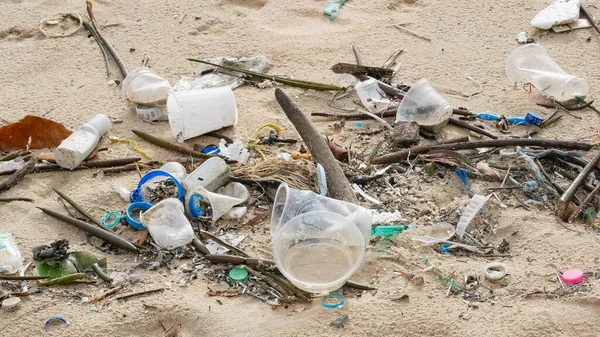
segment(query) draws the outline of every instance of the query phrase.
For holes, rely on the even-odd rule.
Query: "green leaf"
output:
[[[107,266],[107,262],[106,258],[99,259],[93,254],[88,252],[82,251],[78,251],[76,252],[71,252],[70,257],[75,261],[73,261],[78,271],[83,271],[87,269],[95,263],[104,268]]]
[[[38,276],[48,276],[52,279],[59,278],[68,275],[74,274],[78,272],[77,268],[75,266],[72,262],[68,260],[65,260],[56,265],[51,265],[47,263],[43,262],[37,264],[33,271],[33,275]]]
[[[60,285],[66,285],[74,283],[77,280],[86,279],[87,275],[84,273],[74,273],[76,274],[72,274],[48,280],[40,280],[39,282],[40,284],[45,286]]]

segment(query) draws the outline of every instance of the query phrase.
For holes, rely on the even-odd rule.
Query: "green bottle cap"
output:
[[[234,268],[230,270],[229,274],[229,278],[234,281],[243,282],[247,280],[248,278],[248,273],[246,269],[242,268]]]

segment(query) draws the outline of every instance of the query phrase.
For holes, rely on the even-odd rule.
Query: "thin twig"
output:
[[[94,297],[90,300],[90,303],[96,303],[102,300],[111,295],[118,293],[122,288],[121,284],[100,294]]]
[[[284,296],[290,296],[293,292],[290,291],[281,286],[281,285],[272,279],[268,276],[262,274],[262,273],[258,272],[247,266],[243,266],[249,273],[256,277],[257,277],[263,281],[276,290]]]
[[[352,49],[355,56],[357,66],[358,65],[362,65],[363,63],[362,58],[359,51],[358,52],[358,48],[352,43]]]
[[[54,188],[52,189],[63,199],[84,216],[89,220],[100,228],[104,230],[108,230],[107,228],[103,226],[100,222],[90,215],[89,213],[73,200],[65,194],[58,190]]]
[[[165,288],[158,288],[154,289],[143,291],[136,292],[123,295],[119,296],[114,299],[118,300],[122,300],[127,299],[133,297],[159,292],[165,290]]]
[[[29,198],[26,198],[17,197],[13,198],[0,198],[0,202],[8,202],[19,201],[30,202],[34,202],[34,200]]]
[[[92,8],[92,1],[86,1],[87,7],[87,11],[91,21],[92,25],[98,36],[106,47],[119,67],[120,70],[124,78],[128,77],[129,72],[128,68],[126,64],[120,57],[117,52],[114,48],[102,35],[96,23],[95,17]]]
[[[428,37],[415,32],[399,25],[393,25],[397,28],[402,31],[427,41],[431,43],[432,39]]]
[[[106,70],[107,78],[110,77],[110,72],[108,62],[108,57],[106,52],[105,47],[102,42],[102,41],[94,29],[87,22],[83,21],[82,23],[85,29],[93,36],[99,47],[101,51],[103,58]]]
[[[600,28],[595,22],[592,14],[582,5],[580,7],[580,12],[584,15],[595,30],[599,33],[600,33]]]
[[[95,263],[91,265],[91,267],[100,279],[110,284],[113,282],[113,279],[108,276],[103,272],[98,264],[99,263]]]
[[[131,130],[134,134],[143,139],[155,145],[193,157],[206,159],[215,156],[213,155],[208,155],[200,152],[194,151],[194,150],[184,146],[182,146],[149,134],[138,130]]]
[[[600,193],[600,183],[598,183],[598,184],[594,189],[594,190],[590,192],[579,206],[569,217],[567,222],[569,223],[573,223],[574,219],[578,217],[581,212],[585,207],[594,197],[599,191]]]
[[[216,236],[209,232],[202,230],[200,230],[200,235],[203,236],[207,237],[228,249],[240,256],[244,257],[248,257],[250,256],[238,248],[222,240]]]
[[[34,154],[26,164],[19,169],[15,172],[8,178],[1,182],[0,183],[0,193],[8,190],[14,186],[35,168],[35,163],[37,162],[37,158]]]

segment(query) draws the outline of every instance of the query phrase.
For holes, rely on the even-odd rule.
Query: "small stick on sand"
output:
[[[432,40],[431,38],[425,36],[408,29],[397,24],[393,26],[395,27],[402,31],[414,36],[418,38],[420,38],[429,42],[433,41]]]

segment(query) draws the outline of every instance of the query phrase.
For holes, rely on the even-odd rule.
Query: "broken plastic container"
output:
[[[380,89],[377,81],[373,77],[371,79],[357,83],[354,88],[362,103],[366,107],[369,112],[377,114],[383,112],[391,105],[391,101],[386,97],[384,92]]]
[[[67,138],[61,142],[54,152],[56,163],[60,166],[67,169],[74,169],[80,165],[92,152],[96,147],[101,137],[110,129],[111,125],[110,119],[105,114],[98,114],[93,117],[85,124]]]
[[[163,185],[162,191],[166,188],[172,188],[177,191],[177,197],[179,200],[183,200],[184,194],[183,188],[178,180],[171,173],[161,170],[152,170],[145,174],[139,181],[137,189],[132,192],[130,199],[132,202],[139,201],[147,202],[151,204],[155,204],[161,200],[162,196],[156,194],[154,191],[157,191],[158,185]]]
[[[249,193],[246,187],[240,183],[230,183],[212,193],[202,186],[198,186],[187,192],[185,199],[186,209],[189,215],[194,218],[199,218],[210,217],[213,223],[226,214],[235,206],[245,202],[249,197]]]
[[[137,116],[146,121],[159,121],[168,120],[167,110],[165,106],[158,107],[154,106],[140,105],[136,105],[136,112]]]
[[[484,196],[475,194],[472,198],[469,203],[464,210],[460,218],[456,228],[456,234],[458,234],[459,238],[462,239],[466,231],[467,227],[475,216],[488,200],[492,195]]]
[[[509,56],[506,63],[506,74],[511,82],[523,84],[530,83],[543,94],[548,97],[552,97],[559,102],[564,102],[579,97],[585,97],[588,93],[589,89],[586,80],[578,76],[569,74],[562,69],[551,57],[543,46],[536,43],[524,45],[515,49]]]
[[[364,256],[365,246],[362,234],[356,226],[347,218],[335,213],[324,211],[319,211],[300,214],[282,226],[273,239],[273,248],[274,260],[278,268],[287,279],[300,289],[312,293],[324,294],[339,289],[359,267]]]
[[[141,213],[141,221],[144,227],[146,227],[157,245],[164,249],[174,249],[190,243],[194,239],[195,235],[190,223],[185,215],[183,204],[177,199],[171,197],[160,202],[145,212]]]
[[[228,183],[230,178],[230,168],[224,160],[218,157],[211,157],[198,167],[182,181],[183,188],[188,191],[200,186],[204,187],[208,191],[212,192]]]
[[[454,226],[448,223],[444,222],[438,222],[440,223],[433,224],[428,230],[427,234],[424,236],[413,236],[412,238],[413,240],[422,242],[427,245],[431,245],[439,243],[445,241],[447,241],[454,236],[456,232]]]
[[[442,127],[446,125],[452,115],[453,110],[449,103],[432,88],[427,78],[422,78],[414,84],[411,88],[405,95],[398,107],[396,118],[396,122],[416,122],[420,126],[432,132],[438,132]]]
[[[218,87],[220,88],[203,89],[169,93],[167,99],[167,112],[172,132],[178,142],[205,134],[219,129],[237,124],[238,117],[238,113],[235,96],[232,90],[228,87]]]
[[[130,72],[126,78],[124,79],[122,84],[123,90],[128,100],[140,104],[152,105],[162,103],[167,99],[167,95],[172,89],[170,83],[165,79],[156,74],[153,70],[147,67],[141,67]]]
[[[181,163],[177,162],[167,162],[158,169],[169,173],[174,177],[180,182],[184,181],[188,174],[186,169]]]
[[[11,233],[4,233],[0,232],[0,273],[6,273],[11,274],[16,272],[23,268],[23,259],[15,241]]]
[[[370,240],[372,221],[372,214],[370,210],[351,203],[334,199],[319,195],[311,191],[290,188],[287,184],[282,183],[279,187],[275,197],[271,219],[271,237],[275,236],[278,231],[289,221],[293,218],[304,213],[319,211],[326,211],[335,213],[344,217],[356,226],[363,235],[365,247]]]

